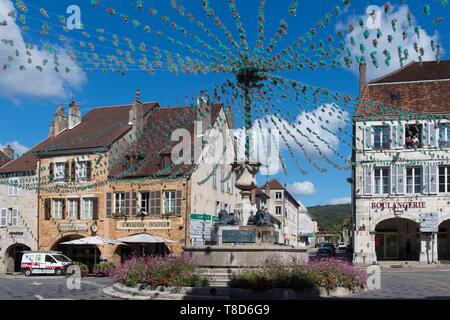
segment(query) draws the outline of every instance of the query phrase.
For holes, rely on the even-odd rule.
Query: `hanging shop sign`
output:
[[[129,220],[127,221],[121,221],[117,222],[117,229],[123,230],[126,229],[151,229],[156,230],[161,229],[171,229],[171,220]]]
[[[422,201],[407,201],[405,202],[401,201],[399,202],[372,202],[371,204],[371,208],[374,209],[421,209],[426,208],[426,202]]]

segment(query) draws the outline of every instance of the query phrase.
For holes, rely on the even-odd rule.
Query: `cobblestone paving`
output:
[[[81,288],[72,290],[68,289],[65,277],[41,277],[37,276],[26,278],[23,276],[8,276],[0,278],[0,300],[43,300],[52,299],[75,300],[97,300],[114,299],[103,293],[102,289],[112,284],[113,280],[106,278],[83,278],[81,282]]]
[[[406,270],[381,270],[381,289],[352,296],[352,298],[361,299],[446,299],[450,300],[450,269],[444,269],[413,270],[410,269]]]

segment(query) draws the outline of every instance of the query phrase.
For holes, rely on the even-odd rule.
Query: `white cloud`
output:
[[[256,121],[253,126],[254,132],[253,154],[255,156],[254,160],[264,164],[261,168],[263,175],[271,175],[276,174],[281,167],[279,164],[279,153],[287,150],[288,146],[297,154],[304,159],[308,158],[312,161],[324,160],[323,155],[327,157],[333,157],[335,152],[339,150],[339,145],[340,139],[332,133],[338,133],[340,128],[342,129],[346,127],[350,117],[348,113],[335,104],[325,104],[312,111],[304,111],[298,114],[296,118],[289,121],[278,116],[274,115],[268,115],[263,118]],[[245,141],[242,128],[234,131],[237,138],[237,149],[238,159],[244,159]],[[285,137],[286,143],[280,136],[280,132]],[[270,169],[264,169],[266,165]],[[270,135],[268,130],[271,130]],[[271,144],[270,148],[267,146]]]
[[[296,182],[292,184],[288,184],[287,188],[290,193],[294,195],[301,196],[308,195],[312,195],[316,193],[315,187],[313,183],[309,181],[306,181],[302,182]]]
[[[24,145],[23,145],[17,141],[11,141],[13,142],[9,142],[2,144],[0,142],[0,149],[2,149],[6,147],[8,145],[12,145],[10,146],[14,149],[15,155],[21,155],[27,152],[30,148],[29,148]]]
[[[346,36],[346,45],[350,50],[353,60],[357,55],[364,56],[367,63],[367,77],[369,81],[391,72],[401,67],[398,51],[400,45],[403,50],[407,49],[409,54],[409,58],[403,61],[403,66],[412,61],[418,61],[421,55],[423,61],[436,60],[436,51],[433,52],[431,45],[433,39],[437,45],[439,42],[439,35],[437,31],[433,34],[429,34],[417,24],[413,15],[410,27],[407,16],[410,11],[408,5],[392,6],[391,10],[386,14],[382,9],[381,14],[381,37],[377,39],[377,29],[373,29],[363,28],[359,26],[359,18],[366,22],[368,15],[354,16],[344,25],[342,22],[337,24],[337,29],[348,30],[348,24],[354,25],[354,30]],[[390,64],[388,67],[385,62],[386,58],[383,52],[386,50],[391,56]],[[372,62],[371,52],[376,52],[376,59],[378,63],[378,69]],[[354,59],[351,69],[354,73],[358,73],[358,64]],[[392,20],[396,20],[396,31],[392,30]],[[414,29],[419,26],[419,31],[420,39],[416,34]],[[378,40],[376,49],[373,44],[373,38]],[[360,46],[361,44],[365,47],[365,52],[361,53]],[[366,39],[363,34],[368,31],[370,36]],[[388,42],[388,35],[392,35],[392,41]],[[351,44],[351,37],[354,37],[355,45]],[[406,32],[407,38],[403,41],[403,33]],[[423,56],[420,52],[420,48],[423,48]],[[444,52],[441,47],[441,57]],[[417,44],[418,52],[414,49]]]
[[[16,101],[23,97],[61,97],[67,94],[70,88],[77,89],[85,82],[86,78],[83,72],[69,57],[65,52],[65,49],[59,46],[51,45],[55,50],[59,60],[59,72],[56,72],[53,55],[42,49],[39,44],[33,44],[34,48],[29,50],[31,56],[26,55],[27,47],[22,32],[13,17],[9,16],[9,12],[16,12],[11,0],[2,0],[0,3],[0,21],[7,21],[7,26],[0,26],[0,39],[13,40],[14,46],[0,42],[0,85],[0,94],[11,100]],[[38,66],[44,67],[42,72],[35,68]],[[3,71],[3,65],[9,65],[10,67]],[[27,68],[23,71],[20,71],[20,66]],[[66,67],[70,69],[70,73],[66,73]],[[44,66],[43,64],[44,60],[49,62]],[[20,54],[16,57],[16,49]],[[31,58],[31,63],[27,60]],[[13,61],[9,61],[12,57]]]
[[[347,204],[351,203],[351,197],[340,197],[342,198],[338,198],[332,199],[326,202],[327,205],[334,205],[343,204]]]

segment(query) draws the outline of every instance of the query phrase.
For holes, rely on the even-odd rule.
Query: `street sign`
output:
[[[422,213],[424,214],[420,214],[420,231],[423,232],[429,232],[434,233],[438,232],[439,226],[439,214],[437,213]]]

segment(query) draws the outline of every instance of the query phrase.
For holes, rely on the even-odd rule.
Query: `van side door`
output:
[[[45,257],[45,269],[44,273],[46,273],[53,274],[57,265],[57,261],[50,255],[46,254]]]

